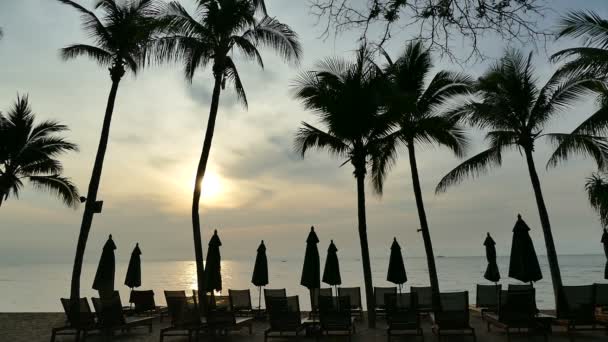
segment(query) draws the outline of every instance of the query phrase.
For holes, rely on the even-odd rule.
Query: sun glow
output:
[[[202,193],[201,197],[204,202],[213,202],[218,200],[221,196],[223,192],[223,182],[217,173],[213,172],[208,172],[204,177],[202,183]]]

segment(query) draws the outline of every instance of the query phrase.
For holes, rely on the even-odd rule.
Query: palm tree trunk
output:
[[[534,191],[542,227],[544,236],[548,259],[552,280],[556,305],[560,302],[558,301],[562,286],[562,281],[556,250],[552,234],[549,217],[542,193],[540,181],[536,170],[531,149],[525,149],[525,154],[531,181]]]
[[[433,309],[439,309],[439,294],[440,292],[438,278],[435,261],[433,248],[424,206],[418,172],[414,146],[414,142],[410,141],[407,146],[408,148],[412,179],[412,180],[417,208],[421,227],[420,230],[422,234],[427,260],[432,295]]]
[[[92,223],[95,209],[95,203],[97,200],[97,194],[100,182],[105,154],[108,142],[111,122],[115,101],[120,80],[124,74],[124,69],[121,65],[116,65],[110,69],[112,84],[108,99],[99,143],[87,194],[87,199],[85,205],[82,222],[79,234],[72,274],[70,299],[77,300],[80,296],[80,279],[85,250],[88,237]]]
[[[357,185],[358,207],[358,226],[361,249],[363,269],[365,289],[368,314],[368,324],[370,328],[374,328],[376,323],[375,310],[375,301],[370,259],[367,235],[365,199],[365,189],[364,182],[365,176],[361,175],[356,177]]]
[[[202,184],[211,148],[220,97],[221,90],[222,74],[216,74],[209,116],[206,130],[204,140],[202,152],[200,157],[196,175],[194,187],[192,207],[192,214],[193,234],[197,272],[197,277],[199,296],[199,303],[204,304],[202,297],[204,293],[203,287],[204,281],[203,249],[202,245],[199,212],[199,205],[202,189]]]

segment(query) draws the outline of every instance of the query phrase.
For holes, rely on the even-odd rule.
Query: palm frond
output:
[[[262,69],[264,68],[263,60],[259,52],[255,46],[248,40],[240,36],[232,36],[232,40],[242,53],[247,57],[255,60]]]
[[[238,98],[246,109],[248,105],[246,94],[235,64],[231,58],[226,58],[226,66],[225,77],[234,83],[234,87]]]
[[[304,157],[307,151],[312,148],[320,150],[325,149],[333,155],[337,157],[348,157],[351,148],[343,141],[339,138],[321,130],[305,122],[302,122],[302,127],[299,128],[295,138],[294,147],[295,151]]]
[[[113,41],[112,37],[99,18],[91,11],[79,4],[74,1],[70,0],[57,0],[59,2],[72,7],[78,11],[81,14],[81,18],[83,22],[83,27],[93,39],[95,39],[98,45],[105,46],[111,45]]]
[[[547,168],[555,167],[569,158],[574,154],[592,157],[601,171],[608,166],[608,141],[606,138],[602,137],[580,134],[564,134],[554,133],[552,134],[546,134],[546,136],[552,144],[556,146],[555,150],[547,163]]]
[[[604,178],[600,173],[595,173],[588,177],[586,181],[585,187],[591,207],[598,213],[600,217],[600,221],[602,225],[605,230],[608,226],[608,179]]]
[[[421,144],[427,144],[439,146],[444,146],[448,148],[458,157],[464,157],[468,144],[468,140],[465,128],[459,125],[456,119],[443,116],[429,116],[420,118],[413,123],[412,128],[406,125],[402,126],[402,132],[404,133],[405,143],[410,143],[406,140]]]
[[[572,133],[575,134],[580,134],[598,136],[604,136],[608,135],[608,104],[601,104],[599,109],[595,112],[588,118],[582,122],[579,126],[574,129]]]
[[[368,149],[371,149],[370,154],[371,158],[371,181],[374,191],[379,195],[383,194],[384,183],[389,171],[395,166],[398,157],[397,148],[399,140],[399,132],[395,132],[375,141],[372,145],[368,145]]]
[[[264,46],[268,47],[277,51],[284,60],[298,64],[302,54],[302,49],[298,39],[298,34],[287,25],[282,23],[276,19],[268,16],[257,22],[253,28],[245,32],[242,36],[243,38]]]
[[[61,163],[57,160],[49,158],[39,158],[33,162],[29,164],[22,165],[18,168],[17,173],[23,177],[27,177],[31,175],[46,175],[50,174],[55,175],[61,174],[63,171],[63,167]]]
[[[449,187],[458,184],[468,177],[475,178],[487,173],[491,167],[500,167],[502,163],[502,155],[500,147],[492,147],[470,158],[459,165],[443,177],[436,187],[435,192],[440,193],[446,192]]]
[[[603,19],[596,13],[592,11],[572,11],[560,20],[559,27],[558,37],[564,37],[583,38],[585,45],[591,46],[608,47],[608,20]]]
[[[78,207],[80,195],[76,187],[69,178],[64,177],[57,175],[52,175],[48,176],[28,176],[27,178],[36,189],[47,191],[56,196],[68,206],[74,208]]]
[[[418,101],[418,107],[420,111],[425,111],[429,110],[433,107],[443,105],[448,100],[456,96],[472,94],[474,82],[470,76],[464,74],[445,71],[439,71],[433,78]]]
[[[60,53],[63,60],[68,60],[73,59],[77,57],[88,57],[92,59],[96,62],[101,66],[108,66],[112,65],[113,59],[114,56],[109,52],[97,47],[89,45],[83,44],[73,44],[60,50]]]

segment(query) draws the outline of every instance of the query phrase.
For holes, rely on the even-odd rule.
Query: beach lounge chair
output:
[[[209,331],[213,336],[217,333],[226,335],[229,331],[236,330],[240,330],[243,328],[248,328],[249,334],[252,335],[253,323],[253,317],[237,317],[234,312],[231,311],[230,296],[208,296],[209,304],[206,308],[206,324]]]
[[[51,342],[55,342],[56,336],[75,336],[75,341],[80,341],[81,335],[82,333],[82,341],[85,341],[87,336],[92,331],[97,331],[99,330],[93,313],[86,298],[80,298],[78,305],[78,313],[71,309],[71,300],[66,298],[60,298],[66,316],[67,322],[65,326],[54,328],[52,329]]]
[[[286,289],[266,289],[265,287],[264,292],[264,300],[266,304],[268,302],[269,298],[273,297],[277,297],[282,298],[287,297]]]
[[[508,286],[508,290],[511,291],[524,290],[528,290],[533,289],[533,286],[530,284],[509,284]]]
[[[563,286],[561,294],[562,296],[557,308],[557,318],[556,323],[566,327],[569,333],[578,330],[595,330],[597,325],[602,323],[596,320],[595,313],[595,285],[584,285],[582,286]]]
[[[419,313],[428,313],[432,311],[432,291],[431,287],[419,287],[411,286],[411,292],[416,294],[418,304],[417,305],[417,309]]]
[[[274,337],[284,338],[287,337],[298,337],[300,332],[305,329],[305,325],[303,325],[301,315],[298,296],[293,296],[289,297],[269,297],[269,301],[266,304],[268,312],[270,327],[264,332],[264,341]]]
[[[323,335],[327,336],[340,334],[342,336],[347,336],[349,341],[351,341],[352,336],[356,331],[350,308],[350,298],[346,296],[339,297],[325,296],[321,295],[318,297],[319,305],[320,333],[316,336],[318,341]]]
[[[474,342],[476,340],[475,329],[470,325],[468,291],[462,291],[464,292],[440,293],[440,309],[431,313],[432,326],[433,332],[437,335],[440,341],[442,336],[458,335],[465,336],[472,336]]]
[[[608,313],[608,284],[596,283],[595,285],[594,283],[595,291],[595,305],[604,313]]]
[[[204,321],[201,317],[199,309],[195,297],[177,296],[172,296],[171,292],[166,298],[169,316],[171,320],[170,326],[160,330],[160,342],[162,342],[167,337],[184,336],[188,336],[188,341],[192,342],[193,338],[196,340],[200,331],[202,331],[206,326]]]
[[[168,314],[167,307],[165,306],[160,306],[156,305],[154,297],[154,290],[132,290],[130,294],[129,302],[133,305],[131,312],[135,315],[159,315],[162,322],[162,320],[164,315]]]
[[[255,316],[252,307],[250,289],[242,290],[235,290],[229,289],[229,295],[231,310],[236,316],[251,317]]]
[[[144,317],[131,317],[125,316],[122,310],[122,304],[119,296],[114,296],[102,299],[93,297],[92,300],[95,311],[97,316],[99,327],[104,335],[111,336],[116,330],[126,331],[138,327],[147,327],[149,332],[151,334],[154,317],[150,316]]]
[[[363,310],[362,309],[361,291],[360,287],[339,287],[337,295],[340,296],[347,296],[350,298],[351,312],[352,315],[361,318]]]
[[[387,294],[397,294],[397,287],[374,287],[374,295],[376,307],[375,306],[376,315],[381,316],[386,314],[386,308],[385,299]]]
[[[476,284],[476,303],[474,307],[476,311],[480,312],[482,320],[485,319],[485,314],[491,312],[498,312],[499,301],[499,297],[501,292],[502,286],[497,284],[498,285],[484,285]]]
[[[416,293],[404,293],[400,294],[387,294],[385,298],[386,308],[387,331],[388,341],[390,341],[393,336],[406,335],[411,335],[420,336],[424,340],[423,332],[421,328],[420,319],[417,310],[417,300]]]
[[[499,307],[497,313],[486,313],[487,328],[489,332],[492,326],[503,329],[507,335],[507,338],[510,342],[511,334],[514,333],[539,334],[544,336],[546,341],[548,335],[551,331],[551,325],[546,323],[549,316],[539,316],[535,300],[535,288],[521,290],[502,290],[499,299]]]
[[[312,289],[310,292],[311,306],[311,310],[309,314],[309,319],[315,319],[319,314],[319,303],[318,301],[320,296],[327,296],[331,297],[333,295],[332,293],[332,289],[330,288],[321,288],[317,289]]]

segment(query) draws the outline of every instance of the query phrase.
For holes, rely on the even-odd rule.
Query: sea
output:
[[[69,295],[71,264],[22,264],[0,265],[0,312],[56,312],[62,310],[59,299]],[[140,289],[154,289],[156,303],[160,305],[165,303],[163,290],[190,290],[196,288],[196,276],[194,261],[144,261],[142,263],[142,285]],[[441,291],[469,291],[470,303],[475,303],[475,284],[492,284],[482,278],[487,263],[484,256],[458,257],[440,257],[436,258]],[[581,285],[607,281],[603,279],[606,258],[602,255],[561,255],[559,259],[564,285]],[[298,295],[302,310],[310,309],[310,297],[307,289],[299,285],[302,263],[302,259],[275,259],[269,260],[270,288],[286,288],[288,295]],[[227,294],[228,289],[251,289],[253,306],[258,306],[258,289],[250,283],[254,263],[254,259],[222,260],[223,294]],[[402,291],[409,291],[409,286],[428,286],[429,282],[425,257],[410,257],[405,260],[408,281]],[[539,255],[543,275],[543,279],[535,283],[538,307],[542,309],[554,309],[554,302],[549,270],[546,258]],[[340,265],[342,282],[345,287],[360,286],[364,302],[364,297],[361,260],[354,258],[341,258]],[[372,265],[374,286],[393,286],[385,280],[388,267],[388,258],[373,258]],[[91,288],[96,268],[96,264],[84,264],[81,284],[81,295],[89,297],[96,296],[96,292]],[[115,287],[120,291],[123,302],[128,301],[130,289],[123,285],[127,267],[127,262],[117,262]],[[498,257],[498,263],[502,278],[500,284],[521,283],[507,277],[509,257]]]

